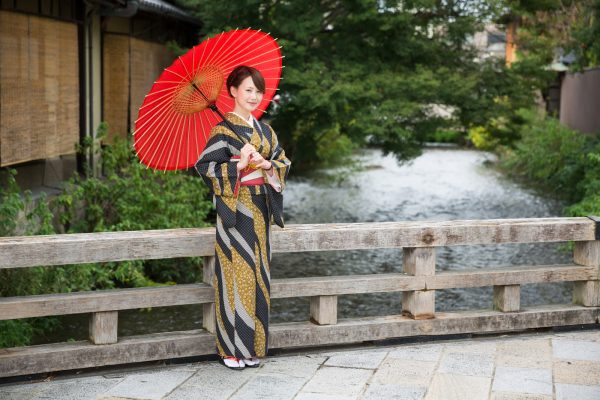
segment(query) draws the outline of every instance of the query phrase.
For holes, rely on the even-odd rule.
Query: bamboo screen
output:
[[[76,24],[5,11],[0,11],[0,167],[38,159],[48,158],[75,152],[75,146],[79,139],[79,99],[78,40]]]
[[[110,34],[104,34],[103,55],[103,119],[108,123],[109,133],[109,138],[116,136],[120,136],[124,137],[128,131],[129,81],[129,37],[124,35]]]
[[[139,109],[146,95],[150,90],[154,81],[158,79],[164,68],[168,67],[173,61],[173,54],[163,45],[121,35],[104,33],[104,75],[103,79],[104,95],[104,120],[108,122],[110,132],[109,137],[119,136],[124,137],[134,128]]]

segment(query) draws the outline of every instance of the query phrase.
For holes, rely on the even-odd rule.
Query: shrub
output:
[[[116,139],[114,143],[98,149],[103,173],[101,177],[84,177],[77,175],[68,181],[59,195],[50,200],[42,196],[34,202],[29,192],[21,193],[14,178],[15,172],[10,170],[6,174],[6,189],[0,189],[0,232],[1,236],[45,234],[157,229],[206,226],[207,217],[212,208],[211,202],[207,199],[208,190],[198,177],[181,171],[163,173],[149,169],[139,163],[128,141]],[[187,283],[201,280],[201,258],[161,260],[141,260],[65,266],[24,268],[0,270],[0,296],[15,296],[90,290],[120,287],[136,287],[162,284]],[[0,322],[0,347],[23,345],[29,343],[32,335],[57,326],[56,319],[37,319]],[[98,133],[100,139],[106,134],[106,125],[102,124]],[[87,145],[80,150],[84,152],[90,150]]]

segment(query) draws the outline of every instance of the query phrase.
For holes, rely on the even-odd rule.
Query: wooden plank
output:
[[[573,303],[585,306],[594,307],[600,306],[600,280],[595,280],[593,281],[575,282],[573,290]]]
[[[285,229],[273,228],[272,252],[287,252],[440,246],[511,243],[529,243],[567,241],[586,241],[594,239],[594,222],[587,218],[534,218],[522,219],[414,222],[383,222],[373,223],[288,225]],[[0,238],[0,268],[13,268],[46,265],[58,265],[142,259],[155,259],[214,255],[215,228],[183,229],[117,232]]]
[[[505,285],[501,286],[493,286],[493,305],[494,309],[504,312],[511,312],[520,310],[520,285]]]
[[[542,283],[599,279],[599,273],[597,268],[570,264],[565,265],[552,265],[501,267],[438,272],[435,276],[415,277],[401,273],[387,274],[355,275],[277,279],[272,281],[271,298],[306,297],[322,295],[337,295],[363,293],[390,292],[414,290],[455,288],[518,284]]]
[[[106,312],[99,312],[90,314],[89,327],[89,337],[91,342],[95,344],[112,344],[117,342],[118,315],[118,311],[110,311]]]
[[[337,324],[337,296],[316,296],[310,298],[310,320],[317,324],[322,325]]]
[[[95,345],[86,341],[24,347],[20,348],[0,349],[0,377],[4,377],[55,371],[124,364],[211,354],[215,352],[215,341],[214,336],[201,330],[193,331],[170,332],[122,338],[116,344],[102,345]]]
[[[598,267],[571,265],[556,265],[449,271],[440,272],[434,276],[414,277],[402,273],[276,279],[271,282],[271,298],[304,297],[384,292],[395,292],[413,290],[437,289],[570,281],[583,281],[599,279]],[[167,306],[210,303],[214,301],[214,289],[206,284],[188,284],[172,286],[126,289],[30,296],[0,298],[0,320],[109,311]]]
[[[436,252],[435,248],[403,248],[403,269],[406,274],[414,276],[431,276],[435,275],[436,256]]]
[[[342,224],[289,225],[284,229],[273,229],[273,239],[272,243],[274,252],[288,252],[357,249],[442,246],[509,243],[527,243],[594,240],[594,222],[587,218],[544,218],[450,221],[387,222]]]
[[[432,247],[427,248],[403,248],[403,269],[408,275],[415,276],[425,276],[430,277],[435,275],[436,249]],[[408,316],[414,319],[427,319],[434,318],[435,310],[435,290],[421,290],[419,291],[412,291],[404,292],[402,296],[402,315]]]
[[[535,307],[516,313],[504,313],[496,311],[474,311],[450,313],[437,312],[435,319],[417,320],[402,316],[389,316],[383,317],[339,320],[338,324],[322,326],[305,323],[290,323],[273,325],[270,331],[270,348],[282,348],[352,343],[393,338],[427,335],[442,335],[510,331],[548,327],[598,323],[599,309],[568,305],[554,305],[552,306]]]
[[[422,291],[414,291],[404,292],[402,298],[402,315],[415,319],[429,319],[435,317],[435,290],[424,290]]]
[[[131,309],[206,303],[214,301],[214,289],[204,284],[186,284],[171,286],[108,290],[84,292],[0,298],[0,320],[36,317],[45,316],[74,314]]]
[[[518,313],[504,313],[493,311],[438,313],[435,319],[425,320],[415,320],[405,317],[397,316],[341,320],[335,325],[320,326],[308,322],[298,323],[275,324],[270,327],[270,348],[277,348],[352,343],[410,336],[437,335],[518,330],[547,327],[598,323],[599,309],[568,305],[555,305],[532,308]],[[54,371],[131,363],[156,360],[214,354],[214,337],[206,332],[205,331],[172,332],[123,338],[116,344],[98,346],[85,342],[66,343],[6,349],[0,349],[0,377],[4,377]]]
[[[574,262],[577,264],[600,267],[600,241],[594,241],[580,242],[576,242],[574,246]]]
[[[204,329],[213,334],[217,333],[216,332],[216,311],[214,299],[214,293],[213,296],[213,301],[210,303],[203,304],[203,311],[202,324]],[[207,256],[203,258],[203,282],[209,286],[213,287],[213,282],[215,274],[215,263],[216,261],[215,256]]]
[[[14,237],[0,238],[0,252],[3,256],[0,260],[0,268],[10,268],[74,264],[143,259],[155,259],[200,256],[209,256],[214,254],[215,233],[214,228],[188,229],[178,229],[110,232]]]
[[[598,278],[580,282],[575,282],[573,293],[573,303],[588,306],[600,306],[600,280]],[[574,263],[594,267],[600,270],[600,241],[576,242],[574,248]]]

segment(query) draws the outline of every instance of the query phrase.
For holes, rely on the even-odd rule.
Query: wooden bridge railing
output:
[[[417,335],[436,335],[514,330],[569,325],[598,323],[600,315],[600,243],[596,235],[596,223],[590,218],[542,218],[498,220],[434,222],[409,222],[297,225],[273,230],[272,252],[288,252],[388,248],[403,248],[404,273],[279,279],[272,281],[272,298],[310,297],[310,321],[270,325],[270,347],[275,348],[347,343]],[[85,313],[90,313],[89,341],[0,349],[0,377],[210,354],[214,353],[214,291],[209,283],[213,273],[214,229],[207,228],[0,238],[0,268],[15,268],[127,260],[204,256],[204,283],[172,286],[0,298],[0,320]],[[573,264],[564,265],[543,265],[435,272],[436,247],[461,245],[556,242],[575,241]],[[169,332],[117,338],[117,319],[119,310],[202,303],[204,330]],[[340,295],[376,292],[402,292],[402,309],[395,315],[338,320],[336,298]],[[493,286],[493,310],[435,313],[435,289],[475,287]],[[524,310],[520,305],[520,284],[574,281],[573,304],[530,307]]]

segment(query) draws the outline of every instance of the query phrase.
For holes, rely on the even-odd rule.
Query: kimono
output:
[[[216,337],[217,351],[220,356],[241,358],[264,357],[268,350],[268,329],[270,302],[270,228],[271,220],[283,228],[282,192],[290,168],[290,164],[271,127],[252,118],[252,126],[236,113],[228,113],[226,117],[238,134],[255,147],[265,160],[270,160],[274,177],[270,177],[265,170],[255,171],[254,175],[262,173],[265,183],[261,185],[242,186],[236,165],[244,143],[223,121],[213,128],[205,149],[194,167],[212,191],[217,214],[215,252],[216,256],[214,281],[216,314]]]

